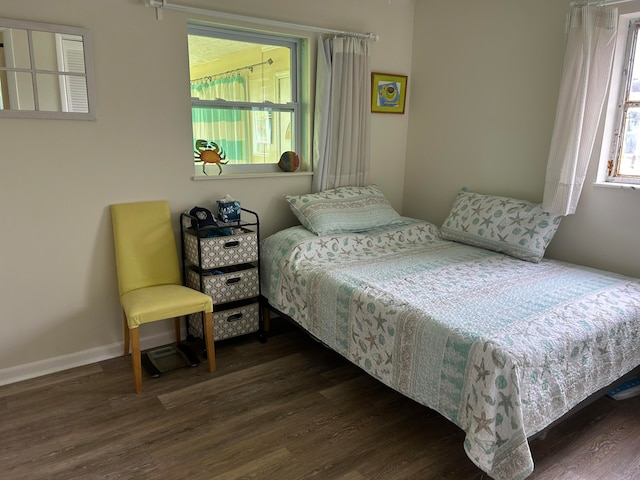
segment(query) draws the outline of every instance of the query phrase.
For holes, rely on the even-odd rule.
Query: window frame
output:
[[[618,33],[610,83],[608,101],[605,114],[605,122],[598,176],[596,184],[601,185],[625,187],[629,186],[634,188],[640,184],[640,176],[631,176],[618,174],[620,158],[622,154],[624,143],[622,134],[625,130],[627,119],[626,113],[628,105],[640,107],[640,101],[629,101],[628,99],[632,84],[633,63],[640,60],[640,51],[636,51],[636,45],[637,39],[640,35],[640,12],[633,12],[619,16]],[[640,133],[637,140],[640,141]]]
[[[63,119],[80,120],[96,120],[96,98],[93,68],[92,45],[90,31],[85,28],[37,22],[16,20],[0,18],[0,28],[5,27],[11,29],[26,30],[29,44],[29,68],[5,66],[0,67],[0,71],[9,74],[29,74],[32,79],[34,103],[37,107],[39,101],[37,75],[57,75],[59,83],[69,77],[84,78],[86,86],[86,94],[87,112],[78,112],[70,111],[61,103],[61,111],[18,109],[0,109],[0,117],[25,118]],[[42,32],[55,34],[56,40],[60,36],[69,35],[82,38],[84,68],[84,72],[68,71],[52,71],[36,67],[32,38],[33,32]]]
[[[301,99],[302,87],[302,80],[301,62],[304,39],[299,37],[272,32],[258,32],[245,30],[239,27],[225,26],[193,21],[188,21],[186,34],[244,42],[248,42],[289,48],[291,53],[290,62],[291,101],[286,103],[215,100],[205,100],[195,97],[191,97],[191,108],[207,108],[277,112],[289,113],[293,115],[294,141],[292,148],[299,153],[305,143],[303,128],[303,111]],[[234,175],[276,173],[280,172],[277,161],[272,163],[246,163],[225,165],[225,173],[222,177]],[[216,175],[203,175],[198,165],[194,170],[194,178],[222,178]]]
[[[78,36],[65,33],[55,33],[57,61],[58,61],[58,67],[60,71],[82,73],[80,68],[84,69],[84,45],[82,41],[77,40]],[[84,113],[84,108],[89,109],[89,99],[83,83],[77,81],[83,78],[81,75],[60,75],[59,82],[62,112]]]

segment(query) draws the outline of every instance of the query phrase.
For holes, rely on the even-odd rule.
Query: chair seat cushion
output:
[[[128,321],[129,328],[136,328],[141,324],[201,312],[213,312],[212,298],[208,295],[181,285],[160,285],[133,290],[121,295],[120,300]]]

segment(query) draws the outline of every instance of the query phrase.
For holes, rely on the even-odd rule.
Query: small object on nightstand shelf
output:
[[[221,199],[216,202],[217,208],[217,216],[221,221],[226,223],[239,221],[241,209],[240,202],[235,200],[231,196],[227,195],[222,199]]]
[[[192,217],[191,222],[191,229],[204,229],[208,227],[216,227],[217,223],[215,220],[211,211],[203,207],[196,206],[189,211],[189,215]]]
[[[196,206],[189,211],[189,214],[191,218],[191,229],[198,231],[198,236],[203,237],[226,236],[233,234],[229,228],[220,228],[215,220],[211,211],[203,207]]]

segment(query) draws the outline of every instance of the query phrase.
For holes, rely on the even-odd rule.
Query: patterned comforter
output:
[[[544,428],[593,393],[640,365],[640,280],[547,259],[535,264],[486,250],[440,239],[437,226],[408,218],[402,224],[376,229],[363,234],[317,236],[300,227],[292,227],[263,240],[261,270],[264,294],[272,306],[292,318],[315,337],[387,385],[444,415],[466,432],[464,447],[469,458],[494,479],[525,479],[534,469],[527,438]]]

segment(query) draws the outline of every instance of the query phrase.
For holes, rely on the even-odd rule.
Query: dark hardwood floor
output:
[[[217,373],[209,374],[205,365],[178,370],[155,379],[143,376],[143,393],[135,395],[129,357],[118,358],[6,386],[0,388],[0,479],[192,479],[275,479],[362,480],[429,479],[475,480],[488,478],[464,455],[462,431],[439,415],[384,386],[283,320],[274,318],[269,342],[261,345],[253,335],[217,343]],[[550,431],[545,439],[530,442],[536,466],[530,480],[640,479],[640,397],[619,401],[603,397]]]

